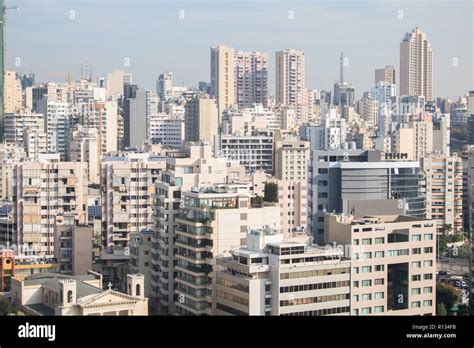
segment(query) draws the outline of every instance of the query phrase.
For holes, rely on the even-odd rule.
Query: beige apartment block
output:
[[[181,214],[176,218],[177,226],[176,232],[177,285],[175,306],[178,315],[215,315],[217,309],[214,297],[216,293],[216,273],[218,269],[215,258],[219,255],[225,256],[230,255],[231,251],[245,245],[247,230],[254,228],[261,228],[267,225],[279,229],[279,220],[280,210],[277,205],[266,204],[252,196],[249,192],[249,185],[241,184],[229,184],[195,188],[182,193],[184,204],[181,210]]]
[[[326,243],[335,243],[344,249],[345,256],[351,258],[351,315],[435,315],[436,309],[436,224],[430,220],[411,217],[401,215],[395,216],[373,216],[355,217],[351,215],[340,215],[331,213],[325,215],[325,230],[324,235]]]
[[[203,96],[197,96],[187,102],[185,108],[185,142],[199,142],[203,141],[209,144],[214,144],[218,133],[219,121],[220,118],[217,105],[215,99],[211,99],[207,95]]]
[[[350,261],[343,258],[343,251],[332,247],[321,247],[311,244],[307,235],[303,234],[285,238],[280,230],[268,227],[250,230],[246,237],[246,245],[231,252],[231,256],[218,256],[216,262],[218,267],[216,292],[212,294],[217,304],[217,315],[288,315],[292,316],[311,315],[350,315]]]
[[[264,106],[268,105],[268,53],[254,52],[236,51],[234,56],[235,82],[235,103],[240,108],[247,108],[251,107],[255,104],[260,104]]]
[[[223,183],[243,179],[245,175],[245,169],[237,163],[230,161],[223,157],[214,157],[211,145],[204,144],[191,144],[186,152],[169,152],[166,161],[166,169],[162,174],[162,179],[155,184],[154,204],[153,208],[155,223],[151,249],[152,256],[151,263],[151,294],[153,305],[160,314],[175,314],[174,300],[175,278],[176,273],[175,240],[174,240],[177,216],[180,214],[182,201],[182,192],[192,188],[215,183]]]
[[[85,128],[81,126],[78,126],[70,132],[69,149],[69,160],[72,162],[85,162],[88,166],[88,179],[90,184],[100,184],[100,165],[102,156],[99,143],[99,139],[97,129],[93,128]]]
[[[46,155],[37,162],[31,162],[15,163],[13,170],[13,195],[14,215],[16,219],[18,240],[18,244],[24,244],[31,248],[35,255],[50,257],[54,257],[54,237],[56,224],[72,225],[87,221],[87,164],[80,162],[59,162],[59,154],[54,155]]]
[[[305,82],[305,52],[291,49],[287,49],[283,51],[276,52],[276,64],[275,89],[277,106],[291,106],[295,109],[298,122],[305,120],[307,120],[308,104],[307,106],[308,98]]]
[[[219,113],[219,118],[224,110],[235,105],[235,69],[234,60],[235,52],[233,48],[221,45],[215,47],[211,47],[210,52],[210,72],[211,94],[217,101],[217,106]]]
[[[15,71],[5,71],[4,76],[4,113],[14,113],[21,109],[22,105],[22,94],[21,83],[20,79],[18,79]]]
[[[433,123],[424,121],[415,121],[407,124],[403,124],[399,129],[392,134],[392,152],[399,154],[407,154],[407,160],[413,160],[418,161],[427,156],[433,152]]]
[[[91,274],[73,277],[59,274],[48,273],[29,276],[22,280],[12,277],[12,302],[18,309],[30,316],[125,316],[148,315],[148,300],[143,294],[143,288],[144,276],[139,274],[127,276],[127,294],[111,289],[110,284],[108,290],[102,290],[102,275],[90,272]]]
[[[163,157],[151,155],[146,153],[125,153],[125,154],[112,157],[105,157],[102,163],[101,172],[102,196],[102,229],[105,246],[100,255],[104,268],[103,273],[115,284],[124,284],[126,268],[120,268],[130,261],[130,235],[145,230],[151,230],[155,224],[152,211],[154,188],[154,184],[161,179],[161,173],[165,168],[165,161]]]
[[[463,230],[463,214],[462,210],[463,190],[463,180],[462,157],[451,157],[444,155],[438,155],[434,154],[421,159],[421,168],[423,169],[425,177],[425,189],[427,208],[427,213],[426,217],[435,221],[439,233],[446,225],[450,225],[451,229],[450,233],[458,232]]]
[[[424,96],[429,101],[433,100],[433,54],[431,46],[427,39],[427,35],[417,27],[411,31],[407,33],[400,44],[400,95],[419,96]]]
[[[275,143],[275,176],[278,180],[278,198],[281,211],[281,222],[282,230],[285,236],[289,236],[292,232],[306,230],[308,226],[308,217],[307,207],[308,195],[308,184],[307,180],[308,164],[310,159],[309,142],[301,141],[295,138],[279,139]]]

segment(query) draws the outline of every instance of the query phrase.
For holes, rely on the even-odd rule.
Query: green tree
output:
[[[17,312],[12,312],[8,313],[7,317],[8,316],[25,316],[25,313],[24,313],[20,311],[15,311]]]
[[[438,303],[436,307],[436,315],[441,316],[447,316],[447,311],[445,306],[444,303]]]
[[[439,282],[436,287],[436,302],[439,304],[444,304],[446,309],[451,309],[453,306],[461,301],[460,291],[453,286],[447,283]]]
[[[275,183],[271,182],[267,182],[265,183],[264,192],[264,201],[267,202],[278,202],[278,185]]]

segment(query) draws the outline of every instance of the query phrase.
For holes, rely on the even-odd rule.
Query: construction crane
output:
[[[1,75],[0,80],[0,141],[3,141],[4,137],[4,73],[5,67],[4,65],[5,47],[4,33],[6,21],[6,14],[7,10],[19,10],[19,6],[4,6],[4,0],[0,0],[0,5],[2,9],[0,13],[1,18],[0,19],[0,33],[1,47],[2,51],[0,55],[0,70],[1,68],[0,75]]]

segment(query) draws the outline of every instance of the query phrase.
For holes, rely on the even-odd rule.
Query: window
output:
[[[358,288],[359,286],[359,281],[354,281],[353,283],[353,287]]]
[[[363,259],[371,259],[372,257],[372,253],[370,252],[364,252],[363,255]]]
[[[384,312],[384,306],[375,306],[374,309],[374,313],[380,313]]]
[[[358,302],[359,300],[359,295],[353,295],[353,302]]]
[[[375,252],[375,258],[383,258],[384,256],[384,251],[379,251]]]
[[[433,234],[424,234],[424,240],[433,240]]]
[[[370,293],[368,294],[363,294],[362,297],[362,301],[367,301],[371,300],[372,297]]]
[[[421,294],[421,288],[412,288],[411,290],[411,294],[413,295],[417,295]]]
[[[71,290],[70,289],[67,293],[67,303],[71,303],[73,300],[73,291]]]
[[[359,273],[359,267],[354,267],[354,273],[357,274]]]
[[[433,278],[433,274],[431,273],[427,273],[425,274],[424,275],[424,280],[432,280]]]
[[[375,239],[375,244],[384,244],[384,237],[378,237],[376,238]]]
[[[433,248],[431,247],[425,247],[424,249],[424,253],[433,253]]]
[[[432,293],[432,287],[424,287],[423,289],[423,293]]]
[[[425,300],[423,301],[423,305],[424,307],[431,306],[432,306],[432,300]]]
[[[374,296],[376,300],[377,299],[383,299],[384,297],[384,292],[376,292]]]
[[[362,308],[361,313],[364,314],[371,314],[371,308],[369,307],[364,307],[366,308]]]
[[[412,250],[412,254],[421,254],[421,248],[413,248]]]
[[[421,305],[420,301],[416,301],[411,303],[411,308],[420,308],[421,306]]]
[[[367,273],[372,272],[372,267],[370,266],[365,266],[363,267],[362,268],[362,273]]]
[[[359,245],[359,240],[358,239],[354,239],[353,242],[354,245]]]
[[[412,268],[420,268],[421,266],[421,261],[416,261],[412,262]]]
[[[383,285],[384,283],[384,278],[379,278],[374,280],[374,285]]]
[[[413,234],[412,237],[412,241],[421,241],[421,234]]]
[[[372,239],[370,238],[364,238],[366,239],[362,239],[362,244],[365,245],[371,245],[372,243]]]
[[[432,267],[433,265],[433,261],[431,260],[426,260],[423,262],[423,266],[426,267]]]
[[[383,271],[384,271],[384,265],[377,265],[375,266],[375,270],[376,272]]]
[[[365,287],[371,286],[372,285],[372,281],[370,280],[363,280],[362,282],[362,286]]]
[[[421,281],[421,275],[412,275],[412,281]]]

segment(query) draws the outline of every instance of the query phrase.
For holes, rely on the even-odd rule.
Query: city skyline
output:
[[[166,71],[173,71],[176,85],[197,86],[199,81],[210,81],[209,47],[221,44],[238,50],[267,52],[269,57],[269,93],[275,96],[275,52],[287,49],[303,50],[306,56],[306,84],[308,89],[331,90],[339,74],[339,55],[342,50],[349,61],[345,70],[346,80],[355,86],[357,98],[372,88],[374,69],[393,64],[399,76],[399,46],[406,33],[417,27],[426,33],[434,53],[434,96],[453,97],[464,95],[473,86],[474,74],[472,63],[472,33],[465,30],[472,15],[472,2],[457,1],[458,6],[451,8],[448,2],[436,1],[425,7],[422,3],[359,1],[353,3],[341,1],[330,3],[326,1],[309,2],[261,1],[254,3],[232,3],[233,11],[226,11],[226,5],[203,1],[195,2],[183,1],[175,3],[139,1],[130,8],[125,1],[78,2],[39,1],[7,1],[7,5],[20,5],[20,11],[8,12],[6,36],[6,69],[35,73],[38,81],[64,81],[69,71],[74,79],[80,76],[81,66],[89,62],[93,77],[104,76],[110,71],[123,68],[131,70],[134,80],[140,87],[154,91],[158,75]],[[107,28],[106,33],[95,30],[94,23],[105,10],[108,16],[99,18],[103,23],[96,28]],[[247,15],[246,26],[235,26],[242,17]],[[38,50],[43,53],[43,59],[32,60]],[[135,26],[149,19],[148,26]],[[223,29],[215,31],[215,26],[221,24]],[[188,35],[199,30],[200,36]],[[337,26],[337,22],[354,23]],[[129,67],[124,66],[124,62],[131,62]],[[365,16],[361,23],[356,20]]]

